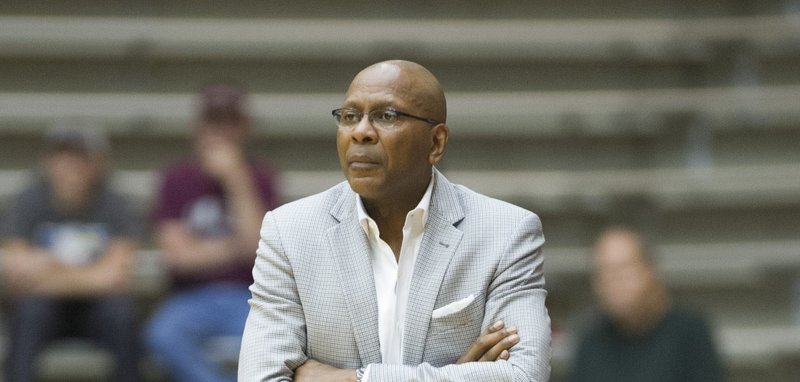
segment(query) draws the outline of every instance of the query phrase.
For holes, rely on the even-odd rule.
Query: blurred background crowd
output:
[[[440,168],[453,181],[537,212],[544,223],[548,308],[553,320],[553,381],[643,380],[639,369],[662,370],[661,375],[695,372],[702,381],[797,381],[800,373],[800,72],[800,4],[795,0],[548,2],[493,1],[319,2],[70,1],[59,2],[33,0],[0,2],[0,299],[0,355],[3,380],[82,381],[101,380],[200,381],[233,379],[252,261],[262,212],[343,181],[336,158],[334,121],[331,116],[352,76],[367,64],[399,57],[424,64],[438,77],[447,93],[451,141]]]

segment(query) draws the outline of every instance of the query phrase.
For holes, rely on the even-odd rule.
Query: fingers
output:
[[[494,361],[500,359],[508,359],[509,355],[508,350],[520,341],[515,327],[507,327],[501,320],[488,327],[470,347],[467,351],[456,363],[463,363],[477,361]]]
[[[509,354],[508,350],[519,342],[519,337],[517,334],[517,329],[513,327],[509,327],[504,330],[493,334],[494,335],[504,335],[501,337],[498,336],[499,340],[497,343],[485,352],[479,361],[495,361],[501,358],[504,352],[507,357],[503,359],[508,359]]]
[[[504,321],[500,320],[489,326],[484,333],[485,334],[493,333],[504,328],[505,326]]]
[[[477,361],[485,352],[484,348],[490,347],[494,344],[485,344],[486,340],[486,336],[498,331],[504,327],[504,323],[502,321],[498,321],[489,327],[472,343],[470,347],[456,362],[458,364]]]
[[[492,342],[493,338],[489,337],[494,333],[501,332],[504,327],[504,323],[501,321],[497,321],[486,329],[472,344],[465,354],[456,362],[459,363],[463,363],[476,361],[480,359],[487,350],[494,346],[497,341]]]

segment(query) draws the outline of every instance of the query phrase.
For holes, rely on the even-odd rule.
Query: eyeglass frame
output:
[[[365,114],[368,118],[368,121],[375,126],[372,118],[370,118],[370,114],[377,112],[384,112],[389,111],[399,116],[403,116],[425,122],[433,126],[441,124],[442,122],[427,118],[417,116],[391,108],[374,109],[366,113],[358,110],[354,108],[345,107],[343,108],[338,108],[331,111],[332,116],[337,117],[337,112],[341,112],[345,110],[349,110],[352,111],[358,115],[358,122],[351,127],[354,127],[363,120]],[[337,126],[341,127],[339,123],[339,119],[337,119]]]

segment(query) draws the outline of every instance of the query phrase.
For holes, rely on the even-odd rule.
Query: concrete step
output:
[[[796,101],[800,96],[800,85],[632,90],[483,92],[456,92],[448,94],[448,124],[462,136],[547,137],[579,134],[589,136],[624,135],[657,135],[666,132],[675,125],[674,119],[692,117],[702,121],[713,131],[760,128],[796,129],[800,124],[800,113]],[[52,93],[0,93],[0,134],[32,134],[63,120],[83,120],[102,127],[115,134],[187,135],[192,121],[195,94],[92,93],[86,94]],[[299,138],[331,135],[333,122],[329,112],[342,102],[342,93],[262,93],[251,95],[251,108],[256,124],[255,135]]]
[[[389,52],[394,56],[421,55],[430,60],[590,60],[595,61],[628,59],[666,61],[702,61],[713,55],[715,46],[745,42],[753,46],[762,54],[785,54],[798,51],[798,14],[771,16],[727,17],[668,19],[582,19],[560,20],[506,19],[393,19],[352,21],[345,19],[197,19],[156,17],[110,17],[0,16],[0,50],[6,56],[71,57],[117,58],[144,56],[156,59],[171,58],[235,58],[242,59],[265,58],[285,60],[372,60]]]

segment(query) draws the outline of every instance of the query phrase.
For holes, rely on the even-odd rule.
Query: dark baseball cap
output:
[[[69,150],[78,152],[89,155],[92,154],[108,154],[110,150],[110,145],[108,140],[101,130],[94,128],[83,128],[75,126],[56,126],[47,131],[45,135],[45,143],[47,151],[64,150]]]
[[[199,106],[200,118],[205,122],[223,123],[238,122],[246,119],[246,114],[244,102],[244,95],[243,91],[235,87],[228,85],[212,85],[203,89],[200,95]]]

